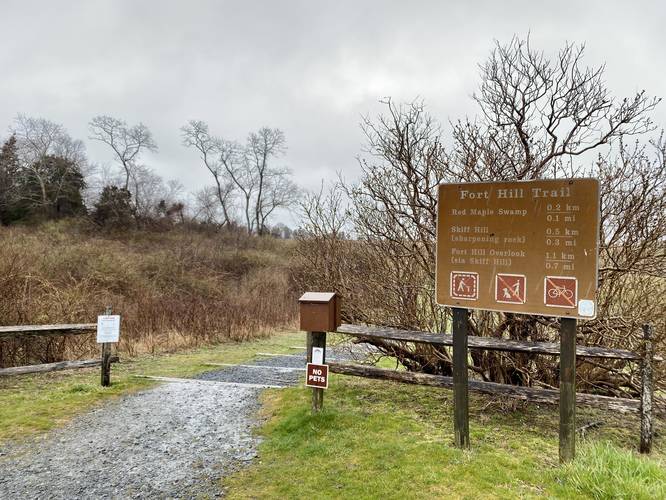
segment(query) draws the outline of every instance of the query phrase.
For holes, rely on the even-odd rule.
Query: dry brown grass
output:
[[[207,233],[179,228],[168,232],[133,232],[110,236],[90,233],[82,223],[61,222],[47,224],[34,228],[0,228],[0,325],[94,322],[107,305],[112,305],[114,312],[122,315],[121,352],[131,355],[147,352],[168,351],[226,340],[242,340],[266,335],[270,330],[293,325],[296,317],[296,293],[290,285],[290,242],[261,238],[250,238],[240,233]],[[91,337],[87,335],[67,339],[55,338],[0,343],[0,366],[50,361],[87,355],[98,350]]]

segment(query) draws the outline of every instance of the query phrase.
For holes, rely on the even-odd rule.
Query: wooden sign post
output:
[[[453,377],[455,412],[454,432],[456,446],[463,448],[469,447],[467,348],[468,309],[544,316],[561,318],[560,402],[560,460],[567,461],[575,456],[575,359],[577,319],[595,319],[597,312],[596,298],[599,222],[599,185],[597,179],[552,179],[548,180],[443,184],[439,186],[437,226],[436,277],[436,303],[453,309]]]
[[[460,448],[466,449],[470,447],[469,430],[468,380],[468,361],[467,357],[469,320],[469,310],[460,308],[453,308],[453,380],[454,402],[454,435],[455,445]]]
[[[101,385],[105,387],[110,386],[111,350],[112,343],[117,343],[119,340],[120,320],[120,316],[112,316],[112,309],[109,305],[105,310],[105,315],[98,317],[97,328],[97,342],[101,344]]]
[[[560,391],[559,408],[560,412],[559,435],[559,456],[560,462],[566,462],[574,459],[575,453],[576,404],[575,380],[576,370],[576,338],[577,320],[570,318],[561,318],[560,323]]]
[[[307,357],[308,361],[306,375],[306,385],[312,388],[312,412],[317,413],[323,409],[323,403],[324,389],[328,387],[328,368],[325,364],[326,332],[310,332],[309,335],[311,339],[309,343],[308,355]],[[319,382],[311,383],[309,379],[310,374],[309,372],[311,367],[317,367],[321,369],[322,365],[326,371],[325,378],[325,384],[320,384]]]

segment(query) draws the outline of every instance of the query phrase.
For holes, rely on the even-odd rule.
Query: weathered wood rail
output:
[[[642,377],[641,399],[619,398],[569,391],[571,400],[569,406],[573,408],[578,404],[627,413],[639,413],[641,421],[641,433],[640,448],[641,452],[650,452],[653,433],[652,406],[653,395],[652,364],[654,357],[651,340],[651,330],[648,325],[644,328],[645,348],[643,354],[625,350],[591,346],[575,346],[575,357],[612,359],[641,363]],[[412,330],[401,330],[393,328],[346,324],[342,324],[337,328],[336,332],[362,339],[413,343],[452,347],[454,340],[453,335]],[[331,372],[348,375],[439,387],[454,388],[453,377],[384,369],[366,365],[329,362]],[[485,394],[506,396],[539,403],[556,404],[560,402],[561,390],[508,385],[470,379],[466,384],[469,390]],[[466,336],[467,342],[462,351],[469,349],[482,349],[558,356],[562,354],[559,343],[547,342],[530,342],[474,336]],[[575,393],[575,405],[573,399]]]
[[[0,368],[0,377],[49,372],[63,370],[97,367],[101,366],[101,382],[104,387],[110,384],[110,364],[119,362],[118,356],[111,356],[111,344],[102,344],[102,353],[99,359],[64,361],[51,363],[4,368]],[[30,337],[45,336],[65,336],[95,333],[97,329],[97,323],[84,323],[82,324],[60,324],[5,326],[0,326],[0,341]],[[107,314],[111,310],[107,308]]]
[[[87,324],[71,324],[49,325],[31,325],[9,326],[0,326],[0,340],[12,338],[32,336],[51,336],[70,335],[85,334],[96,331],[97,325],[93,323]]]
[[[21,375],[25,374],[40,373],[72,369],[88,368],[101,366],[103,360],[99,359],[93,359],[87,360],[64,361],[52,363],[5,368],[0,369],[0,377],[5,376]],[[111,363],[115,363],[119,362],[119,356],[113,356],[109,359]]]
[[[335,362],[329,362],[329,368],[332,373],[395,381],[405,383],[447,388],[453,388],[453,378],[446,376],[379,368],[369,365],[365,365]],[[507,396],[530,402],[549,404],[559,404],[560,390],[536,388],[501,384],[476,380],[468,380],[468,386],[470,390],[485,394]],[[612,397],[581,393],[576,393],[576,403],[594,407],[626,413],[638,413],[641,409],[639,400]]]
[[[453,346],[453,334],[437,334],[429,332],[414,330],[400,330],[392,328],[344,324],[338,328],[337,332],[353,336],[416,343],[446,346]],[[520,352],[558,356],[560,352],[560,343],[548,342],[529,342],[487,337],[468,336],[468,349],[478,349]],[[582,357],[631,360],[641,360],[642,356],[632,351],[591,346],[576,346],[576,355]]]

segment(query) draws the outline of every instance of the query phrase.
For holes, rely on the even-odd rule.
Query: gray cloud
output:
[[[264,125],[283,128],[290,148],[283,162],[293,167],[298,182],[306,188],[316,188],[322,178],[333,178],[337,170],[352,178],[357,172],[356,158],[363,140],[358,125],[361,115],[379,112],[378,98],[386,96],[408,101],[418,96],[426,101],[431,112],[443,122],[476,112],[470,97],[477,85],[477,64],[485,59],[495,39],[502,41],[531,32],[532,45],[553,54],[567,40],[587,43],[587,64],[607,63],[606,82],[619,97],[644,88],[652,95],[664,95],[666,71],[664,56],[666,5],[659,1],[639,3],[602,1],[577,2],[477,1],[464,2],[256,1],[83,1],[4,1],[0,15],[0,132],[20,112],[62,122],[75,137],[87,138],[88,119],[97,114],[109,114],[134,122],[143,121],[152,129],[161,151],[145,160],[165,178],[178,178],[191,190],[210,183],[195,154],[180,145],[179,127],[190,118],[206,120],[218,135],[243,140],[248,132]],[[90,158],[100,162],[111,162],[111,155],[100,145],[87,141]],[[661,126],[666,125],[666,105],[660,105],[653,118]]]

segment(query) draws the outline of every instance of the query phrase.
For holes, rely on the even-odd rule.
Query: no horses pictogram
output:
[[[451,297],[460,299],[471,300],[476,300],[478,297],[478,291],[479,289],[478,284],[479,278],[477,273],[452,271],[450,279],[451,287]]]

